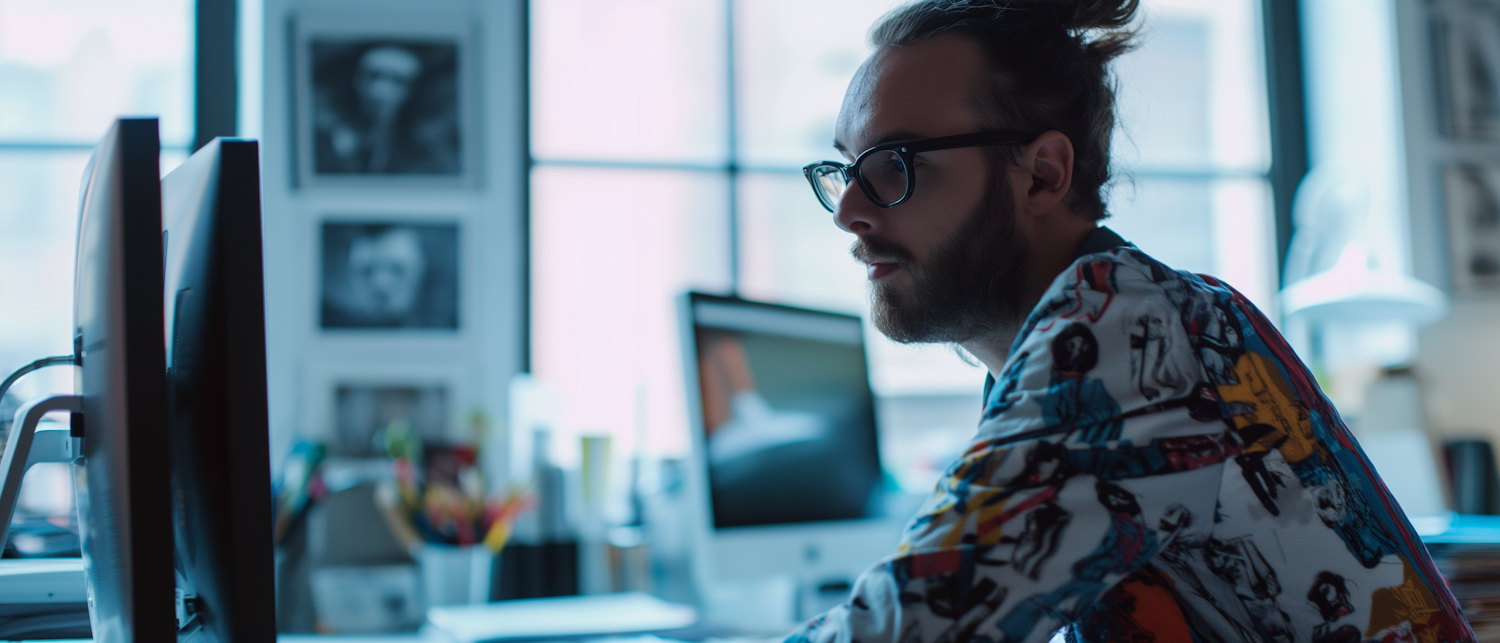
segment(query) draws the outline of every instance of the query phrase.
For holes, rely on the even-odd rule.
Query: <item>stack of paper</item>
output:
[[[428,624],[423,630],[434,638],[459,643],[480,643],[488,641],[597,637],[609,635],[672,631],[692,627],[697,621],[696,610],[689,606],[666,602],[647,594],[635,592],[614,594],[519,600],[479,605],[435,607],[428,611]]]

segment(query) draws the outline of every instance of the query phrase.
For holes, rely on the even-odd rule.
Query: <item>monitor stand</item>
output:
[[[711,626],[744,632],[769,633],[791,631],[800,620],[800,607],[798,603],[798,583],[796,578],[788,574],[753,579],[713,580],[699,584],[699,602],[704,621]]]
[[[819,580],[805,581],[798,584],[797,604],[799,615],[799,621],[805,621],[825,612],[848,600],[857,574],[843,577],[826,577]]]
[[[87,606],[87,587],[84,563],[81,558],[0,559],[0,638],[11,639],[86,635],[90,630]],[[47,462],[70,463],[81,454],[81,423],[75,421],[72,428],[36,429],[45,413],[63,411],[78,414],[82,412],[82,397],[74,395],[62,395],[35,400],[19,409],[0,462],[0,531],[0,547],[7,541],[23,478],[32,465]]]
[[[37,430],[37,425],[46,413],[60,411],[81,414],[83,397],[75,395],[60,395],[34,400],[17,410],[11,433],[6,442],[4,455],[0,460],[0,485],[0,537],[0,547],[7,541],[10,524],[14,516],[20,489],[25,473],[34,465],[40,463],[70,463],[81,455],[81,426],[66,428]]]
[[[704,585],[699,598],[705,620],[713,625],[750,632],[764,632],[769,634],[786,631],[846,601],[858,572],[840,574],[825,572],[812,576],[787,574],[753,579],[713,580]]]

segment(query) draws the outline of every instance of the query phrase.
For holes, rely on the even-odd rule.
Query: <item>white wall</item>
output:
[[[1448,161],[1462,158],[1500,160],[1500,146],[1456,143],[1440,134],[1437,102],[1438,88],[1435,70],[1429,4],[1420,0],[1395,0],[1405,144],[1407,152],[1406,180],[1410,212],[1409,235],[1413,274],[1452,293],[1441,182],[1441,170]],[[1500,323],[1500,299],[1477,299],[1458,296],[1447,318],[1420,331],[1415,367],[1424,389],[1430,431],[1437,437],[1480,436],[1500,443]]]
[[[241,23],[251,38],[257,22],[265,28],[242,48],[244,83],[255,85],[241,94],[251,102],[242,108],[241,126],[261,140],[267,303],[268,364],[273,460],[279,460],[295,438],[331,435],[332,387],[338,380],[437,380],[449,383],[452,423],[461,425],[471,409],[482,409],[496,428],[506,416],[509,379],[522,368],[525,300],[525,75],[524,0],[426,0],[419,4],[394,0],[249,0]],[[469,187],[296,187],[293,178],[292,48],[288,38],[298,18],[308,12],[344,15],[357,22],[388,22],[399,37],[403,16],[451,16],[472,25],[476,55],[459,64],[477,63],[477,125],[463,132],[463,145],[479,148],[477,185]],[[460,328],[456,333],[371,331],[331,333],[319,330],[320,230],[325,217],[340,216],[460,221]]]

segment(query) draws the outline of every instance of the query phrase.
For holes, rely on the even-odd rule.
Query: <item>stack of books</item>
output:
[[[1500,516],[1455,515],[1417,519],[1412,521],[1461,606],[1465,617],[1481,643],[1500,643]]]

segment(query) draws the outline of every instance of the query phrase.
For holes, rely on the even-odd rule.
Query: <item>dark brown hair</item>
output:
[[[1140,0],[917,0],[887,13],[870,31],[870,42],[876,49],[914,44],[944,33],[961,34],[977,40],[995,77],[975,100],[990,127],[1039,133],[1057,129],[1071,140],[1075,156],[1071,189],[1077,210],[1097,220],[1106,217],[1101,191],[1109,178],[1109,150],[1115,118],[1114,82],[1106,64],[1132,47],[1135,31],[1130,27]],[[995,148],[993,158],[1003,163],[1015,163],[1018,149],[1007,146]]]

